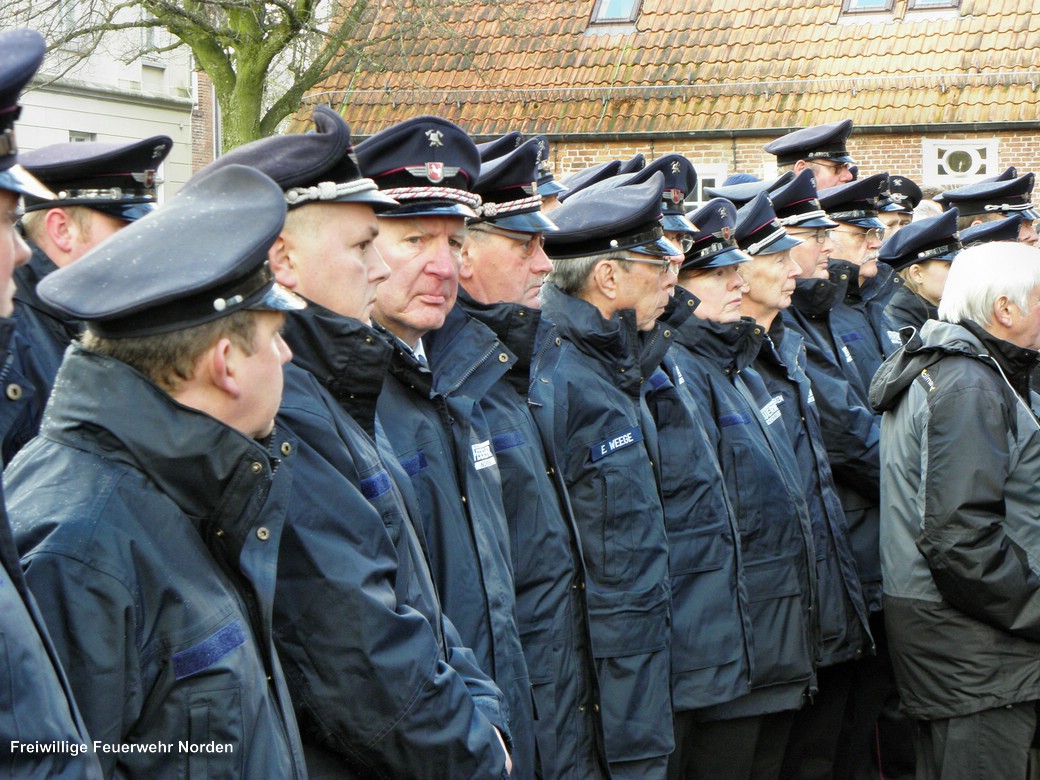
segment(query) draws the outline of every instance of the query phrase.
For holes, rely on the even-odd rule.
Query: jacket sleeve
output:
[[[835,478],[858,489],[865,496],[876,498],[880,495],[880,419],[857,396],[832,355],[826,353],[817,345],[806,339],[806,372],[812,384],[813,394],[819,414],[823,439]]]
[[[294,519],[282,535],[275,606],[275,629],[280,657],[297,707],[304,740],[316,740],[377,777],[427,777],[436,768],[451,777],[500,777],[506,761],[492,726],[459,673],[445,660],[431,625],[421,613],[397,600],[395,581],[398,571],[396,552],[381,518],[351,483],[324,472],[317,489],[300,490],[295,497]]]
[[[1001,392],[972,385],[959,391],[940,393],[931,403],[922,446],[922,463],[927,469],[923,483],[924,523],[916,546],[927,561],[937,588],[950,604],[974,618],[1035,641],[1040,639],[1040,578],[1030,565],[1028,553],[1006,534],[1004,489],[1012,464],[1008,446],[1009,416],[1014,416]]]
[[[511,747],[511,738],[508,721],[503,702],[504,696],[496,684],[479,666],[472,650],[465,646],[457,630],[445,614],[442,618],[442,630],[447,649],[447,662],[461,678],[473,699],[474,704],[489,722],[498,729],[507,745]]]
[[[127,640],[139,635],[132,596],[122,583],[103,571],[61,553],[40,552],[28,554],[23,560],[27,582],[36,600],[91,739],[109,744],[121,744],[139,714],[142,704],[141,663],[135,642]],[[105,777],[115,777],[118,753],[98,752],[97,756]]]

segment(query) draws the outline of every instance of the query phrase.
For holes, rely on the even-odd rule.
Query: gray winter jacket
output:
[[[1040,699],[1040,424],[1028,406],[1028,376],[1039,355],[992,336],[972,321],[955,324],[931,320],[880,368],[871,386],[871,403],[884,414],[881,442],[881,550],[885,613],[894,667],[904,706],[913,717],[929,719],[957,716],[1014,703]]]

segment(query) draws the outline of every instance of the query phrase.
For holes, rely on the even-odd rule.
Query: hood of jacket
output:
[[[991,335],[975,322],[967,321],[957,324],[936,320],[928,320],[910,339],[905,346],[886,360],[878,371],[870,387],[870,403],[879,413],[893,409],[902,395],[917,378],[930,367],[946,356],[957,355],[979,360],[1003,375],[1014,391],[1020,395],[1028,394],[1029,373],[1035,366],[1040,355],[1037,351],[1021,347]]]
[[[677,331],[676,342],[697,356],[705,359],[719,366],[728,375],[738,373],[753,363],[761,348],[766,331],[750,317],[743,317],[738,321],[730,323],[718,322],[692,317]]]

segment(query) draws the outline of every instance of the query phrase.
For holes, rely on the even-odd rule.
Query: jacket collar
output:
[[[845,299],[859,300],[861,294],[860,287],[859,266],[849,261],[840,259],[833,259],[828,262],[828,270],[831,280],[835,282],[846,282]]]
[[[493,330],[468,314],[457,302],[448,314],[442,327],[425,335],[422,340],[433,376],[435,392],[444,395],[456,395],[465,386],[465,395],[473,399],[480,399],[499,378],[503,376],[517,359],[506,349]]]
[[[842,301],[845,297],[847,285],[847,279],[843,279],[840,275],[832,275],[831,279],[796,279],[796,288],[792,297],[792,307],[802,314],[812,317],[820,317],[829,313],[838,302]]]
[[[964,319],[960,324],[975,336],[982,346],[982,354],[989,354],[998,365],[1016,392],[1023,398],[1028,400],[1029,395],[1031,371],[1036,367],[1040,354],[1035,350],[1022,347],[992,335],[976,322]]]
[[[393,350],[387,341],[379,336],[374,329],[361,321],[343,316],[308,300],[308,308],[288,314],[284,330],[284,337],[293,353],[293,363],[313,375],[322,386],[326,388],[344,410],[369,433],[373,436],[376,406]]]
[[[15,300],[34,309],[44,312],[51,317],[68,325],[73,336],[79,332],[79,325],[74,321],[68,319],[39,298],[36,291],[36,287],[42,279],[58,269],[55,263],[38,247],[30,243],[32,253],[29,262],[15,269],[14,274],[16,286]]]
[[[517,359],[507,377],[516,384],[518,391],[526,393],[528,388],[531,364],[537,343],[542,316],[541,310],[520,304],[503,302],[490,304],[481,303],[472,298],[461,286],[458,295],[458,305],[471,316],[489,328]]]
[[[240,547],[266,497],[274,473],[280,462],[267,447],[202,412],[179,404],[148,379],[120,361],[93,353],[74,343],[59,372],[40,435],[94,451],[143,472],[192,521],[203,537],[225,536]],[[294,449],[295,442],[281,430],[269,437],[269,446],[286,455]]]
[[[676,340],[694,354],[719,366],[728,374],[738,373],[751,364],[760,351],[765,335],[765,330],[751,318],[745,317],[734,323],[722,323],[691,317],[678,332]]]

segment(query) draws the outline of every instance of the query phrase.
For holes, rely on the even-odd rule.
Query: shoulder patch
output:
[[[246,635],[240,620],[235,620],[194,646],[173,654],[173,666],[176,680],[180,680],[198,673],[212,666],[237,647],[245,644]]]

